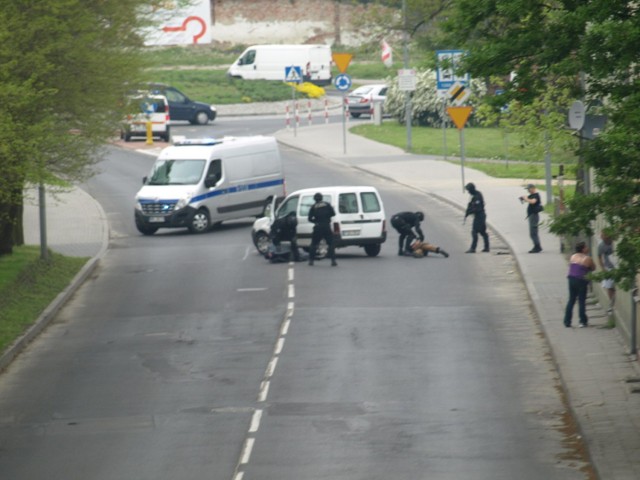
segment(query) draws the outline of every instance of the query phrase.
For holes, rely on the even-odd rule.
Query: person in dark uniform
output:
[[[483,252],[489,252],[489,238],[486,229],[486,216],[483,197],[480,191],[476,190],[474,183],[468,183],[465,188],[471,196],[465,214],[465,220],[470,215],[474,216],[472,227],[472,243],[470,248],[464,253],[475,253],[478,241],[478,235],[482,236],[484,244]]]
[[[391,219],[391,224],[400,235],[399,240],[399,246],[398,255],[403,256],[403,255],[412,256],[413,252],[411,248],[411,244],[417,237],[420,241],[424,241],[424,235],[420,227],[420,222],[424,220],[424,215],[421,211],[415,212],[404,211],[393,215]]]
[[[282,241],[289,241],[291,248],[291,254],[293,261],[300,262],[300,256],[297,244],[297,220],[295,212],[291,212],[283,217],[275,220],[271,228],[271,233],[272,241],[275,246],[280,246]]]
[[[313,196],[315,203],[311,207],[309,211],[308,220],[314,224],[311,243],[309,253],[309,265],[313,265],[317,246],[321,239],[325,240],[328,246],[328,252],[332,266],[338,266],[335,257],[335,253],[333,233],[331,227],[331,218],[335,216],[335,212],[332,206],[323,200],[323,195],[318,192]]]

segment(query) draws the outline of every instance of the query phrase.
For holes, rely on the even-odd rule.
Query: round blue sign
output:
[[[334,83],[336,88],[341,91],[346,91],[350,89],[352,84],[351,78],[349,75],[345,74],[340,74],[335,77]]]

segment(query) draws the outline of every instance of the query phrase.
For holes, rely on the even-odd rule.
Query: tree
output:
[[[468,51],[463,67],[473,75],[487,78],[495,74],[506,77],[514,73],[500,102],[515,100],[529,105],[550,85],[562,78],[571,78],[570,87],[573,97],[602,101],[608,117],[607,129],[595,140],[585,143],[581,153],[586,165],[594,168],[596,189],[574,197],[566,213],[554,219],[551,228],[556,234],[593,234],[593,221],[601,215],[618,234],[617,251],[620,262],[612,275],[625,289],[632,285],[640,268],[640,112],[640,50],[636,47],[640,41],[640,18],[637,3],[625,0],[554,0],[547,2],[533,2],[525,0],[457,0],[455,9],[445,26],[450,38],[458,39],[460,47]]]
[[[437,25],[440,19],[444,17],[454,3],[454,0],[373,0],[369,2],[361,2],[370,4],[366,15],[354,19],[353,23],[355,27],[366,33],[368,37],[379,40],[390,37],[400,40],[405,31],[410,39],[420,39],[424,46],[430,45],[432,37],[436,35],[438,31]],[[402,6],[404,2],[406,9],[406,18],[403,18]]]
[[[161,1],[121,0],[49,0],[45,2],[34,0],[0,0],[0,255],[11,254],[16,240],[15,229],[19,224],[24,189],[27,184],[44,184],[61,187],[91,175],[91,166],[98,160],[101,147],[117,130],[123,110],[122,97],[128,86],[138,80],[143,64],[140,52],[142,41],[138,33],[148,21],[149,6]]]

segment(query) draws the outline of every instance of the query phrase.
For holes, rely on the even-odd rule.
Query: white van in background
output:
[[[275,219],[283,218],[291,212],[296,212],[297,224],[297,242],[299,247],[306,249],[310,246],[313,228],[313,224],[307,219],[309,211],[314,202],[313,196],[318,192],[322,193],[324,200],[332,205],[336,213],[332,220],[335,248],[353,246],[363,247],[368,256],[377,256],[387,236],[384,206],[377,189],[371,186],[332,186],[304,189],[293,192],[284,199],[274,197],[273,201],[266,204],[263,216],[255,221],[252,230],[252,239],[259,253],[264,254],[268,248],[271,225]],[[324,255],[327,245],[319,247],[320,257]]]
[[[192,233],[200,233],[208,230],[210,226],[228,220],[260,215],[266,202],[271,198],[284,195],[284,174],[277,142],[273,137],[254,136],[250,137],[225,137],[221,139],[186,139],[182,137],[174,137],[174,145],[162,150],[149,175],[143,179],[143,186],[135,196],[135,221],[137,229],[145,235],[152,235],[160,228],[187,227]]]
[[[303,76],[303,81],[308,81],[317,85],[321,86],[330,84],[332,79],[331,70],[332,54],[330,45],[256,45],[248,48],[241,55],[229,68],[227,72],[228,76],[248,80],[260,79],[265,80],[274,80],[285,81],[285,67],[297,66],[301,68]]]

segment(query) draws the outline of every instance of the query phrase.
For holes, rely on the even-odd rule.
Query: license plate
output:
[[[132,125],[131,126],[131,130],[135,132],[141,132],[146,131],[146,125],[134,124]]]
[[[346,230],[342,231],[342,237],[351,237],[360,235],[360,230]]]
[[[150,223],[164,223],[165,220],[164,217],[150,217],[149,220]]]

